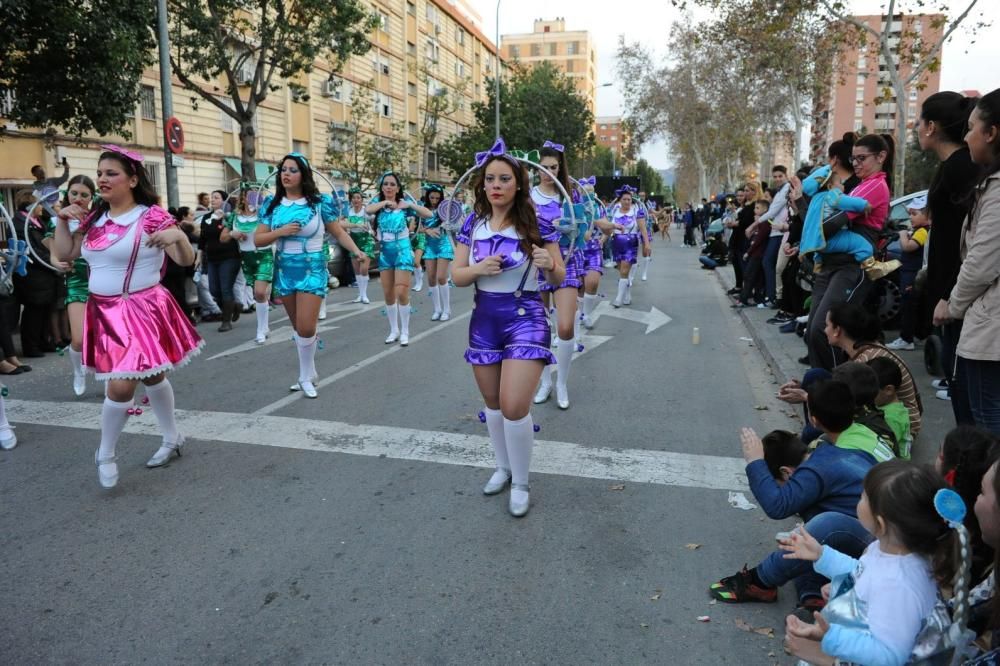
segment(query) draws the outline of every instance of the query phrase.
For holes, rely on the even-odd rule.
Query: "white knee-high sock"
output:
[[[174,443],[179,438],[175,418],[175,399],[171,384],[166,378],[156,385],[146,386],[145,391],[158,422],[164,441]]]
[[[134,404],[133,400],[122,402],[117,402],[106,397],[102,406],[101,423],[101,439],[98,457],[102,459],[114,457],[116,449],[116,445],[129,416],[127,412]]]
[[[512,421],[505,418],[503,424],[504,434],[512,477],[512,483],[527,485],[529,481],[529,472],[534,438],[533,423],[531,413],[518,421]]]
[[[408,305],[398,305],[400,320],[400,330],[402,335],[409,336],[409,327],[411,311],[411,306],[407,304]]]
[[[439,293],[440,287],[436,285],[428,288],[432,300],[434,313],[442,313],[440,294]]]
[[[574,343],[579,342],[581,335],[581,329],[582,323],[581,318],[581,314],[582,307],[578,307],[577,311],[574,315]]]
[[[642,278],[646,279],[648,272],[649,266],[651,262],[652,256],[648,257],[643,257],[642,260],[643,264],[642,269]]]
[[[296,341],[299,363],[299,382],[313,382],[317,374],[315,366],[315,356],[318,344],[316,335],[307,338],[300,336],[296,337]]]
[[[356,277],[356,282],[358,290],[358,296],[362,298],[366,296],[366,292],[368,276],[358,275]]]
[[[84,370],[82,364],[82,352],[75,350],[71,347],[67,349],[71,361],[74,374],[75,375],[79,376],[84,374]]]
[[[418,266],[414,267],[413,281],[415,286],[421,286],[423,282],[423,269]]]
[[[592,313],[597,304],[599,297],[595,294],[585,294],[583,298],[583,311],[585,315],[589,317]]]
[[[5,399],[0,395],[0,435],[9,435],[12,429],[7,418],[5,408]],[[501,437],[502,435],[502,415],[501,417]],[[504,451],[504,455],[506,458],[506,451]],[[509,468],[509,464],[504,466]]]
[[[439,293],[442,306],[442,313],[448,313],[450,316],[450,293],[449,286],[447,284],[439,286]]]
[[[510,466],[505,438],[504,419],[501,411],[491,409],[487,407],[484,410],[486,417],[486,424],[495,455],[497,467],[509,470]]]
[[[628,277],[629,281],[633,280],[637,270],[638,266],[638,262],[632,264],[629,273]]]
[[[260,336],[266,335],[269,331],[269,324],[268,317],[269,315],[268,302],[256,303],[255,309],[257,324],[257,335]]]
[[[557,343],[556,353],[557,365],[557,383],[564,388],[567,387],[573,353],[576,346],[575,340],[569,340],[559,339]]]
[[[618,284],[618,289],[617,294],[616,301],[620,303],[624,300],[627,288],[628,288],[628,278],[620,278]]]
[[[398,334],[399,330],[398,318],[399,314],[399,304],[386,305],[386,311],[390,328],[390,334],[394,335]]]

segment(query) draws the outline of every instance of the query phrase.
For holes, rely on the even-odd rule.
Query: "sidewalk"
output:
[[[733,311],[742,319],[752,338],[780,384],[793,378],[800,379],[807,367],[796,360],[807,353],[804,340],[794,333],[781,334],[778,325],[765,323],[775,314],[775,310],[749,307]],[[922,428],[914,443],[913,458],[917,463],[933,463],[945,436],[955,425],[950,402],[937,399],[930,382],[936,378],[928,374],[923,362],[923,349],[919,344],[916,350],[896,352],[906,362],[917,385],[923,403]],[[723,291],[732,288],[736,284],[731,266],[725,266],[714,271]],[[894,339],[895,335],[886,334],[886,339]]]

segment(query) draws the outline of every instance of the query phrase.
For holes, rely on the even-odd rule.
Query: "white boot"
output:
[[[76,396],[81,396],[85,393],[86,387],[86,375],[82,365],[82,352],[75,350],[71,347],[67,349],[72,363],[73,373],[73,389]]]
[[[264,343],[269,333],[269,323],[268,319],[269,313],[267,301],[262,303],[256,303],[255,310],[257,326],[255,342],[260,345]]]
[[[618,287],[616,298],[612,302],[612,307],[619,308],[623,304],[628,286],[628,278],[619,278]]]
[[[642,260],[643,264],[642,268],[641,279],[643,281],[647,281],[648,272],[652,257],[651,256],[647,257],[643,257]]]
[[[401,346],[407,346],[409,343],[409,326],[411,311],[411,306],[407,304],[408,305],[398,305],[400,320],[400,328],[399,341]]]
[[[411,289],[416,292],[420,292],[423,288],[423,270],[420,266],[416,266],[414,270],[413,277],[413,285]]]
[[[564,410],[569,408],[570,404],[568,394],[568,382],[573,354],[577,343],[573,340],[566,340],[560,339],[557,346],[556,356],[557,360],[557,380],[556,384],[557,400],[557,404],[559,408]]]
[[[325,294],[322,298],[321,304],[318,315],[318,320],[322,321],[327,318],[326,306],[327,308],[327,297]]]
[[[551,366],[546,366],[543,370],[541,376],[540,383],[533,400],[535,404],[543,403],[549,399],[552,389],[552,379]]]
[[[634,281],[634,278],[638,267],[638,263],[633,263],[631,266],[628,277],[628,285],[631,287]]]
[[[386,312],[390,328],[390,332],[385,341],[386,344],[391,344],[399,339],[399,323],[398,325],[399,308],[400,307],[396,304],[386,306]]]
[[[442,287],[435,285],[429,287],[428,290],[430,294],[433,306],[433,312],[431,318],[432,321],[440,320],[442,311],[439,291]]]
[[[631,280],[626,285],[625,291],[625,295],[623,300],[623,304],[627,306],[627,305],[631,305],[632,301],[631,294]]]
[[[442,313],[440,319],[441,321],[445,321],[449,320],[451,315],[450,304],[450,287],[446,284],[439,286],[439,292],[442,308]]]
[[[591,329],[595,326],[591,316],[597,304],[599,297],[595,294],[585,294],[583,298],[583,324],[587,329]]]
[[[371,304],[367,293],[368,286],[371,278],[367,275],[357,277],[357,279],[360,295],[361,303],[366,304]]]

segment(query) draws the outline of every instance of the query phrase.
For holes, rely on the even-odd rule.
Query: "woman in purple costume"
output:
[[[540,272],[548,284],[558,285],[566,278],[557,241],[543,238],[529,194],[530,184],[527,170],[507,154],[501,139],[489,152],[477,155],[478,172],[475,187],[475,208],[458,234],[451,276],[456,287],[476,286],[474,305],[469,331],[469,347],[464,356],[473,367],[474,376],[485,403],[486,423],[496,459],[496,470],[482,491],[488,495],[499,494],[510,482],[509,512],[517,518],[526,514],[529,507],[529,469],[534,437],[533,421],[530,412],[532,391],[546,365],[552,363],[549,322],[538,290]]]
[[[554,300],[557,316],[557,328],[558,340],[556,344],[557,373],[556,388],[558,406],[562,409],[569,409],[568,382],[572,358],[576,345],[577,293],[582,284],[584,271],[582,252],[574,252],[566,258],[572,247],[561,247],[566,273],[564,281],[556,286],[542,285],[543,299],[547,307],[551,305],[549,292],[554,293]],[[556,178],[567,193],[571,188],[563,146],[547,141],[540,152],[539,164],[545,168],[540,175],[540,184],[532,189],[531,198],[536,208],[539,227],[542,235],[547,240],[553,237],[559,239],[558,222],[562,217],[563,194],[555,182]],[[552,371],[545,370],[533,400],[537,405],[548,400],[552,391]]]
[[[610,219],[614,226],[612,251],[613,259],[617,263],[620,276],[617,295],[612,304],[616,308],[622,305],[631,305],[629,278],[631,267],[637,260],[640,242],[645,252],[648,245],[646,227],[646,217],[638,215],[638,210],[633,203],[633,189],[626,185],[616,192],[619,198],[619,203]]]

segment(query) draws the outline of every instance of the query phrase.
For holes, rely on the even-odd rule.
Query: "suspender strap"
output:
[[[132,252],[128,264],[123,284],[123,297],[128,297],[130,284],[134,271],[140,246],[146,214],[145,212],[134,224],[135,228]]]

